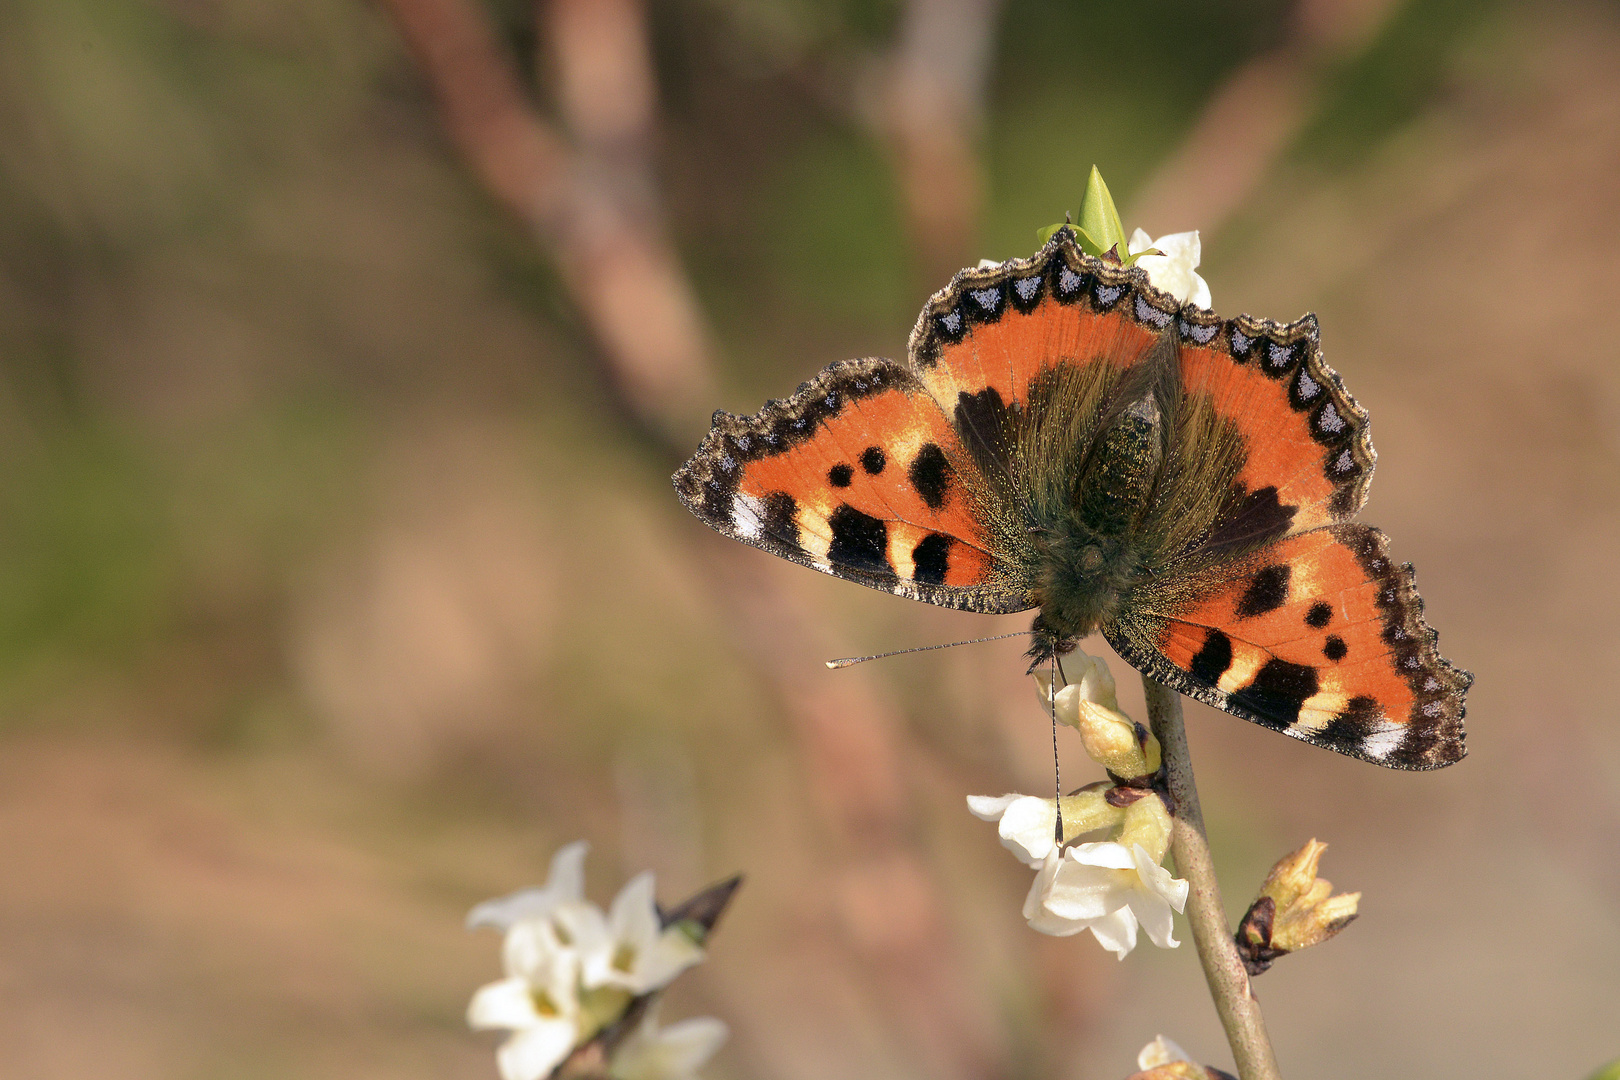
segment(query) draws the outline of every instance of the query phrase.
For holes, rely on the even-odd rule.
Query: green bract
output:
[[[1099,170],[1094,164],[1088,179],[1085,193],[1080,207],[1078,223],[1066,223],[1049,226],[1036,232],[1042,246],[1065,227],[1074,233],[1083,252],[1094,257],[1102,257],[1112,251],[1116,259],[1126,266],[1132,265],[1137,257],[1153,250],[1131,253],[1118,211]]]

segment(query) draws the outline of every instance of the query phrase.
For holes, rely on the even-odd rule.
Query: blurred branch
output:
[[[888,61],[883,83],[880,121],[891,146],[914,250],[930,288],[942,286],[956,270],[977,260],[974,249],[986,185],[976,144],[982,127],[986,84],[993,56],[994,30],[1003,0],[908,0],[902,15],[898,40]]]
[[[554,132],[522,89],[514,62],[499,49],[487,12],[474,0],[384,0],[432,86],[455,144],[486,187],[555,254],[569,292],[597,339],[600,359],[636,421],[675,456],[691,444],[715,396],[710,337],[665,227],[649,147],[655,123],[656,91],[641,0],[556,0],[540,7],[544,39],[556,53],[559,105],[571,139]],[[798,596],[780,585],[757,553],[701,530],[693,530],[704,578],[719,597],[751,660],[771,680],[800,740],[813,797],[833,836],[841,868],[825,890],[873,989],[874,1004],[895,1014],[928,1072],[941,1080],[969,1080],[1003,1073],[986,1014],[954,952],[939,891],[911,844],[913,824],[904,781],[902,720],[860,673],[827,673],[819,661],[833,652],[818,636],[819,619]],[[993,7],[991,0],[957,0],[969,7]]]
[[[1215,91],[1194,127],[1133,202],[1131,218],[1153,234],[1195,228],[1212,235],[1251,197],[1272,166],[1311,117],[1322,78],[1336,61],[1362,47],[1404,0],[1298,0],[1290,15],[1287,35],[1278,46],[1248,62]]]
[[[473,0],[384,0],[434,90],[450,137],[492,195],[535,232],[556,258],[568,288],[603,353],[610,376],[636,418],[666,439],[685,438],[700,430],[714,396],[709,344],[699,309],[663,224],[644,148],[653,110],[641,8],[634,0],[560,0],[550,8],[564,85],[562,105],[580,140],[573,147],[546,122],[523,91],[514,63],[498,44],[487,13]]]

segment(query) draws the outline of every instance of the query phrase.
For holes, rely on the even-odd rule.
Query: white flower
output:
[[[638,995],[666,986],[682,971],[704,959],[704,949],[678,927],[663,928],[654,900],[654,876],[647,871],[629,881],[616,897],[606,918],[593,904],[563,904],[551,914],[560,934],[581,956],[583,984],[588,988],[614,986]]]
[[[497,1064],[503,1080],[541,1080],[570,1055],[579,1034],[579,954],[562,944],[549,920],[535,919],[518,922],[509,928],[503,948],[503,961],[507,977],[478,989],[468,1007],[467,1020],[474,1029],[505,1029],[513,1032],[497,1052]]]
[[[1146,1070],[1182,1062],[1197,1064],[1191,1056],[1175,1042],[1160,1034],[1140,1051],[1137,1061],[1139,1069]]]
[[[1056,800],[1007,793],[1001,797],[967,796],[970,812],[983,821],[998,821],[1001,843],[1024,863],[1032,867],[1040,867],[1057,845],[1055,833],[1057,817]]]
[[[1122,958],[1134,948],[1139,923],[1157,947],[1176,948],[1171,910],[1184,911],[1189,884],[1173,877],[1138,843],[1127,847],[1112,841],[1077,845],[1048,855],[1025,902],[1024,915],[1034,930],[1056,936],[1066,936],[1090,929],[1100,945]]]
[[[609,1075],[616,1080],[689,1080],[710,1059],[727,1037],[728,1029],[720,1020],[708,1017],[687,1019],[663,1028],[658,1027],[656,1002],[647,1012],[642,1021],[615,1051],[608,1067]]]
[[[521,920],[546,917],[562,905],[582,903],[584,898],[584,861],[590,845],[582,840],[567,845],[557,851],[553,857],[545,886],[522,890],[501,898],[480,903],[469,912],[466,922],[467,929],[489,926],[504,930]]]
[[[1210,292],[1206,282],[1195,271],[1202,257],[1198,231],[1168,234],[1157,239],[1150,239],[1144,230],[1137,228],[1127,243],[1132,253],[1156,248],[1162,254],[1141,256],[1135,263],[1146,271],[1153,285],[1173,295],[1177,300],[1208,309],[1212,306]]]

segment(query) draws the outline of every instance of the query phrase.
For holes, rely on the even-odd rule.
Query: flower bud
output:
[[[1357,916],[1360,893],[1333,895],[1331,882],[1317,877],[1318,863],[1327,846],[1314,839],[1276,864],[1261,887],[1260,893],[1245,915],[1236,935],[1238,947],[1251,976],[1264,972],[1277,957],[1320,943],[1337,934]]]
[[[1125,807],[1123,820],[1118,842],[1127,848],[1138,843],[1154,862],[1162,864],[1170,845],[1173,823],[1165,803],[1157,793],[1149,792]],[[1134,792],[1141,789],[1126,789]]]
[[[1080,701],[1076,709],[1078,727],[1088,754],[1115,776],[1128,780],[1152,775],[1158,771],[1161,755],[1158,740],[1145,729],[1114,709],[1088,701]],[[1060,707],[1064,695],[1071,687],[1059,693]]]
[[[1187,1052],[1170,1040],[1161,1035],[1139,1052],[1138,1065],[1140,1071],[1131,1075],[1127,1080],[1230,1080],[1229,1074],[1217,1069],[1200,1065],[1191,1060]]]

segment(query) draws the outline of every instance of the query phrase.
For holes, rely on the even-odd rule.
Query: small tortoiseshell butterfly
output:
[[[1136,668],[1185,695],[1322,747],[1391,767],[1428,770],[1464,756],[1464,697],[1473,677],[1439,656],[1408,566],[1392,563],[1383,533],[1351,519],[1364,504],[1375,461],[1366,416],[1321,357],[1314,315],[1285,326],[1245,316],[1226,320],[1153,288],[1143,270],[1085,256],[1065,229],[1032,258],[963,272],[927,303],[909,339],[909,366],[874,358],[834,363],[785,402],[771,401],[753,418],[716,412],[711,433],[673,479],[684,505],[718,532],[823,572],[923,602],[993,614],[1038,608],[1029,655],[1039,662],[1062,654],[1095,631]]]

